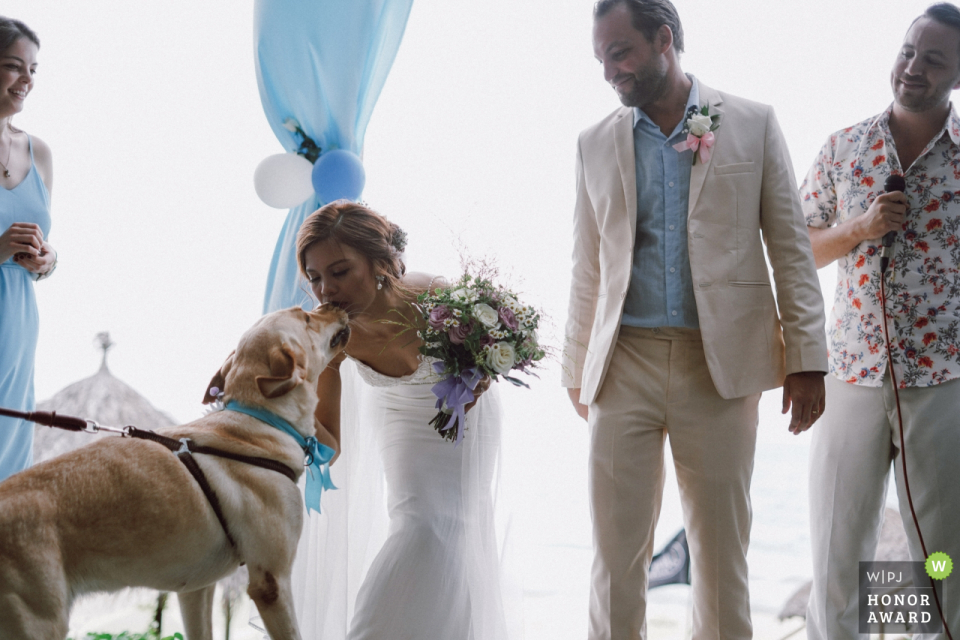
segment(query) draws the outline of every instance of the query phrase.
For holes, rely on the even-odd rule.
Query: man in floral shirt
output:
[[[960,87],[960,9],[949,3],[931,6],[909,29],[890,75],[895,102],[885,112],[830,136],[801,187],[801,197],[818,269],[837,260],[838,283],[828,327],[830,371],[826,384],[828,409],[811,444],[810,501],[814,578],[807,619],[810,640],[858,638],[858,562],[874,560],[889,468],[893,459],[901,512],[913,561],[939,550],[960,561],[960,337],[960,120],[950,102],[951,91]],[[960,578],[954,576],[945,590],[944,614],[953,634],[960,633]],[[904,486],[894,376],[899,390],[910,489],[923,540],[921,545]],[[881,238],[890,231],[897,232],[889,267],[881,277]],[[907,189],[883,194],[885,182],[890,175],[904,176]],[[883,308],[892,338],[888,357]],[[880,278],[885,277],[886,304],[881,299]]]

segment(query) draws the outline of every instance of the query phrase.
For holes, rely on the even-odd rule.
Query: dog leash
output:
[[[193,454],[211,455],[264,468],[283,474],[296,484],[297,478],[295,472],[286,465],[271,459],[238,454],[203,445],[198,445],[188,438],[175,439],[163,436],[152,431],[130,426],[119,428],[103,426],[93,421],[69,416],[59,415],[55,412],[22,412],[0,407],[0,415],[17,418],[43,425],[71,431],[93,433],[104,431],[117,433],[122,436],[151,441],[164,446],[177,456],[197,482],[212,508],[232,548],[238,552],[236,541],[230,532],[217,495],[194,458]]]

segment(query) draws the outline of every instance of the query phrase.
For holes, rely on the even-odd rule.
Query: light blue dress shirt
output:
[[[634,131],[637,196],[637,221],[632,271],[621,323],[626,325],[651,328],[667,326],[674,327],[699,328],[698,318],[688,254],[687,233],[688,199],[693,156],[692,150],[677,152],[672,146],[686,139],[682,132],[685,116],[668,138],[640,108],[634,108]],[[699,106],[699,89],[697,80],[689,75],[693,83],[686,107]]]

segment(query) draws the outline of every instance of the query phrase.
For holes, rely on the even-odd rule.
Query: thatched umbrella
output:
[[[899,511],[889,508],[885,508],[883,523],[875,557],[875,561],[903,561],[910,558],[904,526]],[[786,602],[778,616],[781,621],[791,617],[800,617],[805,619],[807,606],[813,582],[807,582],[796,591]]]
[[[55,411],[60,414],[93,420],[103,425],[119,427],[130,425],[152,430],[176,424],[172,418],[152,406],[149,401],[128,385],[112,375],[107,366],[107,352],[114,345],[107,332],[97,334],[96,339],[103,353],[100,369],[96,374],[68,386],[49,399],[38,404],[38,411]],[[98,437],[108,437],[103,434],[94,435],[67,431],[37,425],[35,429],[34,452],[34,463],[39,463],[90,443]]]

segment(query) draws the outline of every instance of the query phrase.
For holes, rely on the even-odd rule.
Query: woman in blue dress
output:
[[[0,406],[23,411],[34,411],[34,361],[39,325],[39,320],[33,282],[51,274],[56,264],[56,253],[46,241],[50,225],[49,205],[52,182],[52,163],[50,151],[46,144],[13,126],[12,117],[21,111],[34,83],[39,45],[38,37],[22,22],[0,16],[0,329]],[[0,416],[0,481],[30,465],[32,461],[33,424]]]

